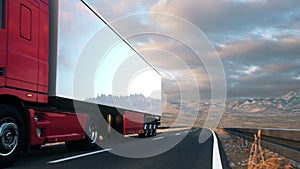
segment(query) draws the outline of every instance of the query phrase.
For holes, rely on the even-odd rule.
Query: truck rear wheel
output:
[[[74,141],[70,141],[65,143],[66,147],[69,149],[90,150],[92,150],[96,148],[97,146],[97,142],[99,138],[100,130],[100,123],[98,118],[94,115],[89,115],[85,131],[86,132],[86,136],[84,140]]]
[[[5,167],[11,165],[17,158],[20,154],[23,148],[25,139],[25,128],[22,117],[19,110],[16,108],[10,105],[0,105],[0,167]]]

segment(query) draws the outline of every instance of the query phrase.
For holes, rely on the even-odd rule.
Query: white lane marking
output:
[[[165,138],[162,136],[163,137],[159,137],[152,139],[153,141]]]
[[[60,159],[47,162],[49,164],[54,164],[67,161],[83,157],[92,155],[105,152],[112,150],[111,148],[107,149],[106,149],[92,152],[79,155],[69,157]]]
[[[212,165],[212,169],[223,169],[221,160],[220,153],[219,149],[218,140],[216,136],[214,131],[210,129],[213,135],[213,154]]]
[[[177,133],[174,135],[178,136],[182,134],[181,133]]]

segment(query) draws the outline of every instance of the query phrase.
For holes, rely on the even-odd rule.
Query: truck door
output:
[[[7,11],[5,6],[6,4],[4,0],[0,0],[0,87],[1,87],[5,85],[5,76],[6,58],[6,51],[7,45],[6,47],[7,37],[6,29],[7,27],[5,23],[6,23],[6,18],[4,17],[8,16],[6,14]]]
[[[37,91],[38,73],[38,60],[39,44],[38,29],[39,23],[38,21],[39,17],[39,13],[38,2],[33,0],[5,0],[8,4],[8,23],[7,50],[7,64],[6,73],[7,77],[6,81],[6,85],[10,87],[19,88],[25,90],[33,91]]]

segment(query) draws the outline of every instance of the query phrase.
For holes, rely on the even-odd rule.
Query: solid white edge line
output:
[[[162,136],[163,137],[159,137],[152,139],[153,141],[165,138]]]
[[[106,149],[92,152],[78,155],[73,156],[65,158],[60,159],[47,162],[49,164],[54,164],[67,161],[83,157],[92,155],[100,153],[105,152],[112,150],[111,148],[107,149]]]
[[[213,154],[212,165],[212,169],[223,169],[222,163],[221,160],[220,153],[219,149],[218,140],[214,131],[210,129],[213,135]]]

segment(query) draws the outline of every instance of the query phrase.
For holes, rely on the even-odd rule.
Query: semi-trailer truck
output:
[[[31,148],[35,148],[47,143],[64,142],[69,147],[95,148],[100,136],[108,134],[113,130],[124,135],[131,134],[138,134],[144,138],[156,134],[156,129],[160,122],[159,113],[159,108],[153,108],[152,102],[159,102],[159,97],[153,98],[139,94],[135,94],[136,90],[124,94],[132,77],[142,70],[146,70],[151,73],[158,85],[160,84],[160,76],[157,70],[141,56],[139,52],[134,48],[97,13],[93,11],[92,4],[86,1],[52,0],[0,0],[0,143],[0,166],[12,165],[22,151],[29,152]],[[141,101],[142,106],[133,106],[132,100]],[[117,75],[124,70],[131,72],[124,75]],[[111,81],[119,79],[117,85]],[[135,62],[137,66],[129,66]],[[95,64],[95,60],[102,63]],[[111,52],[106,52],[108,47]],[[119,88],[125,90],[119,92]],[[87,74],[92,74],[91,78]],[[126,84],[119,83],[121,81]]]

